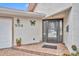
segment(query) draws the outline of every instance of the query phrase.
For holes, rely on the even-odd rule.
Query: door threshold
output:
[[[43,45],[52,45],[57,46],[59,44],[57,43],[50,43],[44,42]]]

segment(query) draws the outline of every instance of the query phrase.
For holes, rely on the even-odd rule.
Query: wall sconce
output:
[[[18,20],[17,18],[17,24],[21,23],[20,22],[19,18]]]

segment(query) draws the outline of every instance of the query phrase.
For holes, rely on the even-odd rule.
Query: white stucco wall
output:
[[[65,32],[67,33],[64,33],[64,42],[67,47],[71,53],[74,52],[71,47],[72,45],[76,45],[78,49],[79,47],[79,32],[78,34],[79,28],[78,30],[79,26],[79,15],[78,17],[79,11],[79,7],[78,9],[79,5],[79,4],[72,4],[72,8],[68,14],[68,15],[65,16],[67,17],[63,20],[67,20],[67,22],[65,24],[64,28],[64,32]],[[69,32],[67,32],[66,31],[66,26],[69,25]]]
[[[38,3],[34,11],[35,12],[43,13],[47,15],[47,16],[50,15],[54,14],[63,10],[71,6],[73,4],[69,3]]]
[[[79,32],[78,34],[79,30],[79,4],[75,3],[77,4],[73,4],[73,42],[78,48],[79,50]]]
[[[73,42],[73,10],[71,9],[66,15],[64,19],[64,42],[69,51],[72,52],[72,48],[71,47],[73,43],[72,40]],[[66,28],[68,24],[69,26],[69,32],[66,31]]]
[[[15,25],[14,26],[14,35],[15,45],[16,43],[16,38],[20,38],[21,36],[22,40],[22,44],[27,44],[36,43],[42,41],[42,20],[38,19],[28,18],[19,18],[21,23],[22,25],[23,23],[23,27],[15,27]],[[35,20],[36,22],[35,26],[31,26],[30,20]],[[17,16],[14,20],[14,22],[16,25]],[[35,40],[32,39],[35,38]]]

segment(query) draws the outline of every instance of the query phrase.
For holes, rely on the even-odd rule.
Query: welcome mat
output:
[[[42,48],[48,48],[53,49],[57,49],[57,46],[49,45],[43,45]]]

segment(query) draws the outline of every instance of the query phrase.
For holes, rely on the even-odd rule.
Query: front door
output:
[[[43,40],[44,42],[53,43],[61,43],[63,41],[62,36],[62,28],[63,30],[62,25],[62,20],[44,20],[43,23]]]

